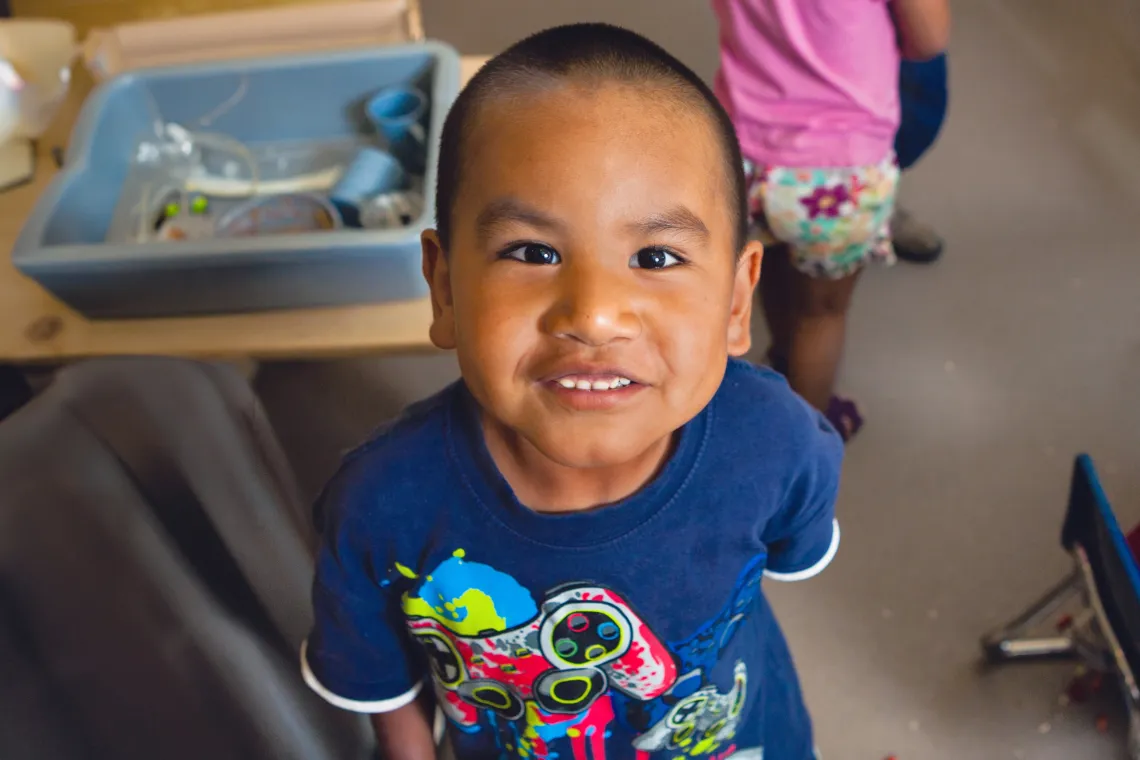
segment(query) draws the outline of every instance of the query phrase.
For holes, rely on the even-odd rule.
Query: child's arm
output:
[[[945,51],[948,45],[950,29],[950,12],[948,0],[891,0],[895,23],[899,31],[900,45],[903,56],[910,60],[926,60],[934,57]]]
[[[371,721],[377,737],[380,756],[386,760],[435,760],[435,747],[430,724],[420,705],[415,701],[410,704],[391,712],[375,714],[371,716]]]

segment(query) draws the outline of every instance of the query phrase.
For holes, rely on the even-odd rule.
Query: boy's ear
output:
[[[733,286],[728,328],[727,344],[729,356],[742,356],[751,349],[751,317],[754,300],[754,291],[759,280],[764,249],[760,241],[752,240],[747,243],[738,260]]]
[[[432,343],[437,347],[443,349],[454,349],[456,344],[453,302],[448,261],[435,230],[429,229],[423,232],[421,237],[423,274],[430,288],[433,313],[433,319],[429,333]]]

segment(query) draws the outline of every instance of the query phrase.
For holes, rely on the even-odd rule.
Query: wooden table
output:
[[[56,125],[42,140],[36,178],[25,186],[0,193],[0,363],[50,363],[86,357],[113,355],[170,355],[211,358],[291,359],[336,357],[429,350],[430,302],[426,299],[382,304],[203,317],[91,321],[75,312],[13,268],[9,254],[24,221],[56,170],[49,148],[63,144],[90,84],[84,75],[76,75],[75,88]],[[462,63],[464,83],[488,59],[484,57],[464,57]]]

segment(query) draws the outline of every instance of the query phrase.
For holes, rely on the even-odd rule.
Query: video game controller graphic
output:
[[[550,714],[576,715],[583,712],[611,688],[637,700],[651,700],[666,692],[676,680],[677,666],[670,652],[620,596],[605,588],[589,584],[558,588],[543,603],[534,619],[513,629],[474,636],[457,635],[437,619],[422,617],[408,619],[409,632],[428,652],[437,692],[448,716],[462,727],[478,723],[478,709],[489,710],[510,721],[524,716],[528,700]]]
[[[651,753],[667,750],[680,750],[692,746],[718,747],[733,740],[741,720],[747,692],[747,668],[743,662],[738,661],[734,667],[732,688],[726,692],[719,692],[715,686],[710,684],[679,700],[664,717],[634,740],[634,747],[644,752]]]

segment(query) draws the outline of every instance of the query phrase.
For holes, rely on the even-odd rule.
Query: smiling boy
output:
[[[433,758],[432,731],[415,697],[430,678],[458,760],[507,757],[574,760],[728,757],[805,760],[813,755],[811,729],[787,646],[759,586],[763,576],[793,581],[818,573],[835,555],[839,537],[833,514],[843,448],[835,431],[775,374],[729,359],[749,350],[752,294],[760,272],[761,246],[746,239],[745,187],[740,152],[730,122],[705,84],[652,42],[613,26],[586,24],[551,29],[524,40],[489,62],[461,94],[447,119],[442,138],[437,196],[438,226],[423,235],[424,271],[432,290],[434,344],[457,352],[463,380],[410,409],[349,457],[322,497],[323,542],[314,587],[315,625],[301,659],[306,679],[319,694],[344,708],[372,714],[384,754],[392,760]]]

